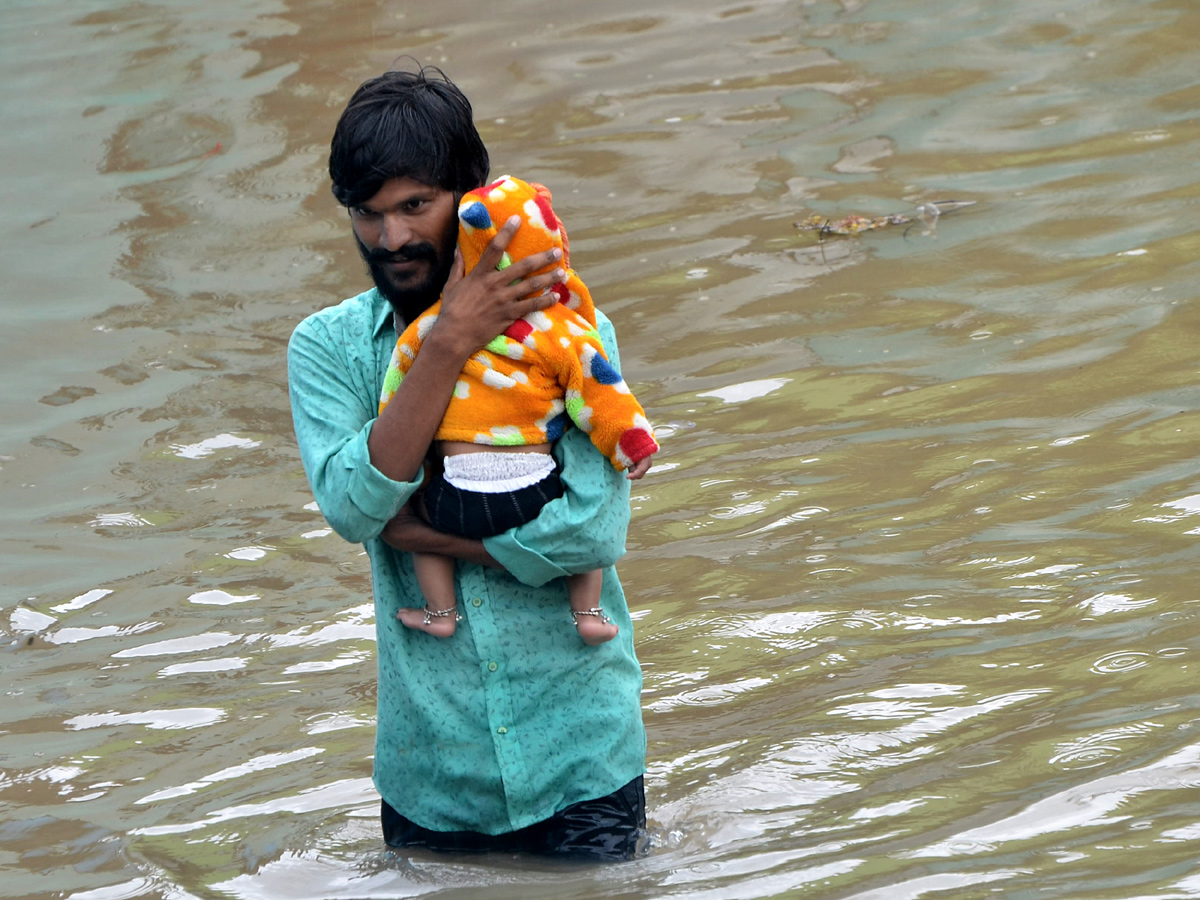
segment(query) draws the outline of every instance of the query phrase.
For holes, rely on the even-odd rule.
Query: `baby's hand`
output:
[[[627,470],[627,476],[629,480],[638,480],[650,469],[653,454],[642,459],[637,462]]]

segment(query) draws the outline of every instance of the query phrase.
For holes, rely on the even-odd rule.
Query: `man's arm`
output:
[[[415,512],[409,505],[388,522],[381,534],[382,539],[396,550],[413,553],[417,552],[443,555],[493,568],[502,568],[501,564],[488,553],[482,541],[469,539],[437,531]]]
[[[391,480],[371,464],[367,443],[376,416],[373,373],[363,370],[361,361],[347,352],[349,340],[335,328],[332,333],[324,320],[309,318],[295,329],[288,346],[288,380],[295,431],[304,467],[318,505],[327,522],[342,538],[359,543],[375,538],[420,485],[420,471],[407,481]]]

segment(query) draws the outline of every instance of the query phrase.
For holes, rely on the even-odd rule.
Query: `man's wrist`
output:
[[[483,345],[474,345],[472,341],[464,337],[461,329],[455,327],[454,318],[448,318],[443,307],[443,312],[439,316],[433,327],[422,341],[422,350],[431,354],[448,363],[452,362],[457,363],[459,369]]]

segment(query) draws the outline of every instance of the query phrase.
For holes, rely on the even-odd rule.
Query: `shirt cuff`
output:
[[[540,587],[556,578],[563,577],[571,574],[554,563],[544,555],[524,545],[516,538],[515,529],[490,537],[484,538],[483,543],[487,552],[511,574],[521,582],[532,587]]]
[[[390,479],[371,464],[367,442],[374,419],[356,434],[347,445],[345,459],[358,461],[356,465],[348,466],[349,478],[347,494],[350,502],[365,517],[386,523],[395,516],[404,505],[421,486],[424,479],[424,466],[419,468],[412,482],[397,481]]]

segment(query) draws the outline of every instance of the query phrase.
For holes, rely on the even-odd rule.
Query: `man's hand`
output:
[[[565,270],[560,268],[538,275],[531,274],[562,259],[562,251],[557,248],[529,256],[500,271],[496,267],[520,224],[520,217],[512,216],[492,240],[471,273],[465,275],[461,254],[456,250],[455,261],[443,292],[441,313],[429,339],[437,337],[451,341],[463,360],[503,332],[515,321],[532,312],[548,308],[557,302],[557,297],[547,289],[565,278]]]
[[[439,534],[414,510],[411,503],[406,505],[389,521],[381,535],[385,542],[396,549],[405,552],[428,552],[433,536]]]
[[[630,480],[637,480],[643,477],[650,468],[652,463],[653,454],[635,462],[635,464],[627,469],[627,478]]]

